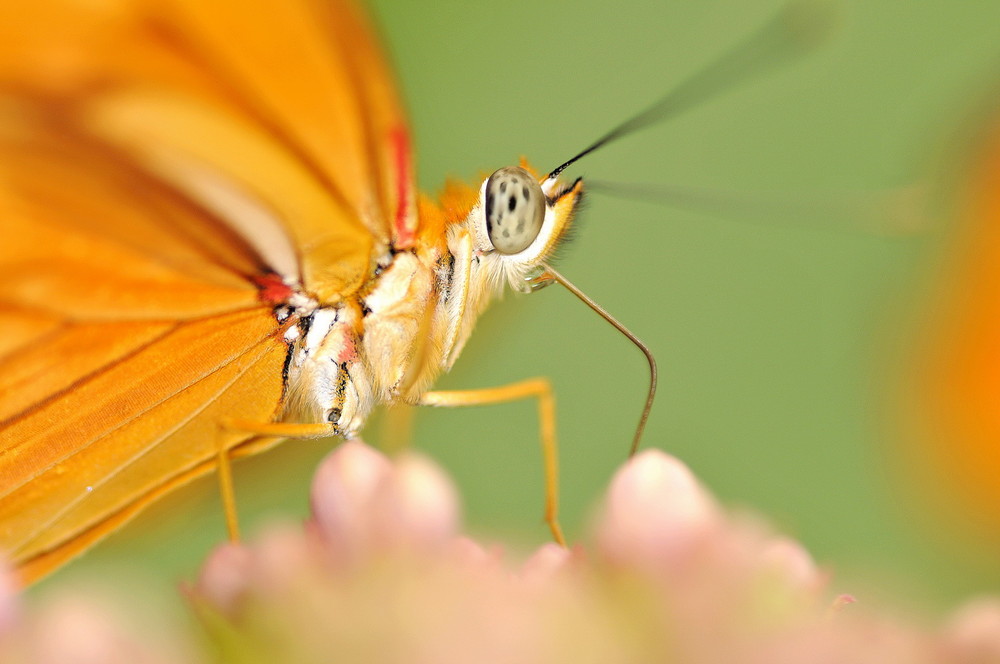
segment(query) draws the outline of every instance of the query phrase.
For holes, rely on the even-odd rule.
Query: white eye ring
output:
[[[545,215],[545,197],[540,186],[533,176],[521,167],[505,167],[494,172],[487,181],[485,189],[485,214],[487,234],[497,253],[508,255],[520,253],[530,246],[541,230]]]

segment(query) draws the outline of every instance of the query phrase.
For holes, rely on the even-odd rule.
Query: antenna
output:
[[[617,126],[576,155],[549,173],[545,180],[554,179],[569,166],[588,154],[607,144],[690,109],[777,65],[791,61],[820,42],[833,23],[830,10],[818,1],[801,0],[789,4],[773,18],[746,39],[700,71],[687,79],[646,109]]]
[[[761,193],[680,186],[587,180],[587,192],[711,214],[724,219],[740,218],[740,222],[769,227],[889,237],[905,237],[926,233],[934,228],[934,220],[930,218],[928,185],[918,182],[898,187],[871,191],[847,191],[797,195],[781,192]]]

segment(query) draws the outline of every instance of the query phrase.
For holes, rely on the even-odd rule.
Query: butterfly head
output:
[[[500,168],[482,183],[480,190],[479,201],[469,218],[476,251],[501,271],[512,286],[520,290],[525,290],[525,281],[552,257],[560,243],[566,236],[583,195],[583,183],[580,178],[570,184],[562,183],[555,177],[547,177],[541,180],[523,165]]]

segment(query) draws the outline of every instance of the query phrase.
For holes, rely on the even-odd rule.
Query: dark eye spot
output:
[[[499,189],[500,193],[504,193],[506,192],[507,184],[506,182],[501,182]]]
[[[342,410],[338,408],[334,408],[329,412],[327,420],[332,423],[336,423],[341,418]]]
[[[524,198],[526,202],[530,200],[530,195],[529,190],[527,186],[523,186],[522,190],[523,198]]]
[[[508,200],[508,207],[509,211],[514,211],[516,206],[516,198],[512,196]]]

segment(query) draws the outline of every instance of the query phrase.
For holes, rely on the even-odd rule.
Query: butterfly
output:
[[[496,388],[442,392],[430,390],[435,378],[454,364],[485,307],[506,289],[529,292],[558,282],[630,339],[650,362],[650,387],[630,451],[638,446],[656,391],[656,366],[648,347],[553,268],[549,261],[571,227],[585,189],[582,179],[562,179],[564,170],[598,148],[684,110],[801,51],[793,13],[782,13],[739,46],[544,175],[525,163],[498,169],[476,185],[449,183],[436,201],[416,193],[410,135],[391,73],[364,14],[347,0],[303,0],[201,3],[194,0],[41,0],[28,7],[0,7],[0,223],[7,241],[0,248],[0,266],[8,276],[0,300],[5,335],[0,348],[0,547],[28,582],[52,571],[117,529],[158,498],[202,475],[217,469],[231,537],[237,534],[230,461],[264,451],[283,439],[357,435],[376,405],[464,406],[533,398],[538,405],[546,484],[546,519],[557,542],[564,541],[557,517],[557,467],[554,400],[547,379],[531,379]]]
[[[49,0],[25,8],[0,8],[0,87],[0,222],[5,237],[0,264],[10,277],[0,301],[5,334],[0,354],[0,545],[27,581],[46,574],[114,531],[158,497],[217,467],[232,511],[228,459],[263,451],[285,437],[355,436],[377,403],[456,405],[537,396],[548,428],[553,417],[548,384],[531,381],[495,391],[431,393],[428,386],[458,357],[480,313],[506,286],[527,290],[542,283],[543,266],[569,228],[583,191],[580,180],[565,185],[556,175],[540,177],[525,164],[500,169],[478,188],[453,183],[437,202],[415,194],[410,138],[392,77],[365,17],[349,2],[309,0],[269,3],[120,0],[100,4]],[[554,431],[545,432],[554,478]],[[550,521],[559,536],[550,496]]]

